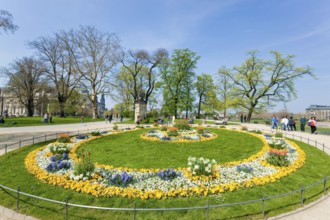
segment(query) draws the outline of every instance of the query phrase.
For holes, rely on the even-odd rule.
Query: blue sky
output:
[[[50,35],[58,30],[76,28],[80,25],[92,25],[105,32],[116,33],[121,40],[121,45],[128,49],[146,49],[152,51],[158,48],[167,48],[170,52],[174,49],[188,48],[198,54],[201,58],[198,63],[197,74],[206,73],[215,74],[220,67],[225,66],[230,67],[241,64],[246,58],[247,51],[258,49],[262,58],[269,59],[269,51],[276,50],[285,55],[292,54],[296,55],[295,62],[297,66],[311,66],[318,79],[305,78],[297,80],[298,99],[285,104],[290,112],[304,112],[305,108],[312,104],[330,105],[329,95],[330,91],[330,2],[326,0],[58,0],[54,1],[36,0],[0,0],[0,9],[10,11],[14,17],[14,23],[20,27],[15,34],[6,34],[0,35],[0,67],[5,67],[15,59],[33,55],[33,51],[27,47],[27,42],[42,36]],[[275,110],[283,109],[283,104],[279,103]],[[6,81],[2,78],[0,86]],[[108,107],[113,105],[109,100]]]

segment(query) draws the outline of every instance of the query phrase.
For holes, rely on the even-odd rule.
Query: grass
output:
[[[226,192],[220,195],[201,197],[182,198],[159,200],[154,199],[150,200],[129,199],[121,198],[96,198],[90,195],[78,193],[65,189],[43,183],[38,180],[32,175],[26,171],[24,164],[24,159],[29,152],[38,147],[42,146],[46,143],[29,146],[11,152],[0,157],[0,184],[16,189],[19,185],[21,191],[56,200],[63,201],[68,196],[70,203],[94,206],[111,207],[129,207],[133,208],[135,202],[137,208],[145,208],[164,207],[168,208],[175,207],[205,206],[207,202],[211,205],[251,200],[299,189],[302,185],[306,186],[330,175],[330,157],[319,150],[306,144],[296,141],[307,154],[307,160],[305,165],[295,173],[276,182],[275,183],[249,189],[243,189],[232,192]],[[20,206],[19,212],[42,219],[65,219],[65,206],[51,203],[31,198],[21,195]],[[209,219],[258,219],[262,218],[261,211],[261,203],[250,204],[231,207],[222,207],[209,210]],[[106,211],[69,207],[69,219],[133,219],[133,212],[125,211]],[[205,210],[199,210],[177,211],[165,211],[137,212],[136,219],[201,219],[205,218]],[[300,193],[265,201],[265,211],[266,217],[273,216],[300,207]],[[11,209],[15,209],[16,205],[16,193],[0,189],[0,204]],[[304,195],[305,203],[313,201],[320,197],[323,191],[323,182],[318,185],[305,190]],[[109,148],[113,146],[112,140],[106,140]],[[328,191],[330,187],[330,179],[326,182]],[[236,151],[246,148],[243,143],[240,148]],[[113,165],[112,156],[108,163]]]
[[[38,116],[36,117],[21,117],[9,118],[5,118],[5,122],[4,124],[0,124],[0,128],[3,127],[14,127],[33,126],[47,126],[63,124],[81,123],[81,121],[80,117],[69,117],[63,118],[57,117],[53,117],[53,123],[46,123],[48,124],[43,123],[43,117]],[[85,122],[105,121],[104,120],[103,118],[94,119],[91,117],[86,117],[85,116],[84,121]]]
[[[263,145],[262,141],[257,138],[245,133],[238,132],[234,132],[227,130],[216,130],[212,129],[211,131],[217,134],[218,138],[214,140],[204,142],[186,143],[152,142],[141,139],[139,136],[147,130],[141,130],[112,135],[91,141],[83,145],[79,150],[91,151],[92,155],[92,160],[99,163],[132,168],[170,168],[187,167],[187,158],[191,156],[198,157],[202,157],[211,159],[215,159],[218,163],[222,163],[235,160],[240,160],[248,157],[260,151]]]

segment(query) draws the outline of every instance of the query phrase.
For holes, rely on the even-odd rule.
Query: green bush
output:
[[[88,155],[87,159],[84,151],[82,151],[81,160],[81,161],[76,164],[74,170],[74,175],[81,175],[81,174],[85,177],[86,177],[90,178],[95,169],[95,165],[94,164],[91,160],[91,152],[89,151],[87,155]]]
[[[118,130],[119,128],[117,124],[115,124],[114,123],[113,130]]]
[[[62,143],[70,143],[71,142],[69,137],[59,137],[57,140],[57,142]]]
[[[160,130],[163,131],[167,131],[168,127],[166,125],[162,125],[164,126],[161,126]]]
[[[150,123],[150,119],[148,118],[144,119],[142,121],[143,124],[147,124]]]
[[[275,154],[270,154],[267,158],[267,162],[272,165],[277,166],[288,166],[290,163],[286,157],[277,155]]]
[[[276,134],[275,132],[275,137],[278,138],[283,138],[283,133],[279,132],[278,132]]]
[[[92,131],[91,134],[93,136],[100,136],[101,135],[99,131]]]
[[[247,131],[248,130],[247,126],[242,126],[241,129],[243,131]]]
[[[174,127],[178,128],[178,130],[191,130],[191,126],[189,125],[187,120],[182,120],[184,121],[179,122],[174,125]]]

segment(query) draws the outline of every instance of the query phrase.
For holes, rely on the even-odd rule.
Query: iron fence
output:
[[[133,207],[120,208],[110,207],[91,206],[72,203],[69,202],[69,197],[63,198],[63,201],[60,201],[42,197],[31,194],[21,191],[20,186],[18,186],[16,190],[6,186],[0,184],[0,188],[2,188],[2,190],[6,190],[15,194],[10,196],[16,197],[16,210],[20,210],[20,202],[25,200],[20,197],[24,196],[48,202],[65,206],[65,213],[62,213],[65,219],[69,219],[69,207],[73,207],[85,209],[91,209],[109,211],[119,211],[132,212],[132,219],[136,220],[138,212],[146,212],[173,211],[201,210],[205,210],[205,219],[208,220],[209,218],[209,213],[211,209],[215,209],[225,207],[237,206],[246,205],[254,203],[260,203],[260,214],[265,217],[265,208],[266,202],[270,200],[295,194],[299,194],[299,201],[296,202],[303,205],[306,200],[305,194],[308,189],[321,185],[322,185],[321,189],[314,195],[317,195],[321,193],[326,194],[329,187],[327,182],[330,176],[325,176],[324,178],[311,184],[307,186],[302,186],[301,188],[280,194],[269,196],[264,196],[258,199],[243,201],[232,203],[226,203],[210,205],[208,199],[204,206],[181,207],[169,208],[139,208],[136,206],[136,202],[134,202]],[[315,196],[310,194],[310,197]]]
[[[138,208],[135,201],[132,208],[120,208],[110,207],[90,206],[72,203],[69,202],[69,197],[63,198],[63,201],[55,200],[38,196],[21,191],[20,186],[14,189],[0,184],[0,188],[14,193],[12,196],[16,197],[16,209],[19,210],[21,201],[22,200],[21,196],[24,196],[40,200],[65,206],[65,213],[63,213],[65,219],[69,219],[69,207],[74,207],[86,209],[93,209],[111,211],[127,211],[132,212],[133,218],[135,220],[139,211],[147,212],[156,211],[173,211],[196,210],[205,210],[205,218],[209,220],[209,213],[210,209],[215,209],[217,208],[244,205],[255,203],[260,203],[260,213],[265,217],[265,205],[266,201],[295,194],[299,194],[299,203],[304,205],[306,189],[307,190],[322,184],[322,188],[315,195],[322,193],[326,194],[329,187],[328,184],[328,180],[330,176],[325,176],[324,178],[307,186],[302,186],[301,188],[288,192],[270,196],[264,196],[258,199],[243,201],[232,203],[210,205],[208,199],[205,206],[200,206],[168,208]],[[10,150],[16,149],[30,144],[34,144],[51,140],[56,139],[60,133],[67,133],[71,136],[82,134],[86,134],[95,131],[109,130],[109,128],[99,128],[97,129],[89,129],[73,131],[64,131],[51,134],[46,134],[41,136],[33,137],[29,139],[20,140],[19,142],[11,144],[6,144],[0,148],[0,149],[5,149],[5,154]],[[324,145],[326,143],[321,143],[316,140],[314,140],[300,136],[294,133],[284,132],[284,137],[289,138],[307,143],[325,151],[325,149],[330,150],[330,148]],[[131,129],[131,127],[124,125],[117,129],[121,130]],[[273,132],[271,129],[262,129],[263,132]],[[217,128],[220,126],[210,126]]]

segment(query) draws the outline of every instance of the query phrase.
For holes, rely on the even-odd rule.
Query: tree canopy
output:
[[[5,10],[0,10],[0,34],[1,36],[2,32],[6,33],[10,32],[14,33],[18,28],[18,26],[13,23],[13,17],[11,13]]]
[[[310,66],[302,67],[296,67],[293,62],[294,56],[290,55],[284,56],[275,50],[270,52],[273,58],[270,60],[262,60],[258,55],[257,51],[251,51],[247,53],[249,57],[239,66],[235,66],[231,71],[223,71],[222,74],[229,77],[235,85],[234,92],[235,95],[240,98],[239,105],[248,112],[247,121],[249,122],[253,113],[260,111],[278,102],[287,102],[296,97],[296,90],[294,84],[296,79],[308,75],[313,76]]]

